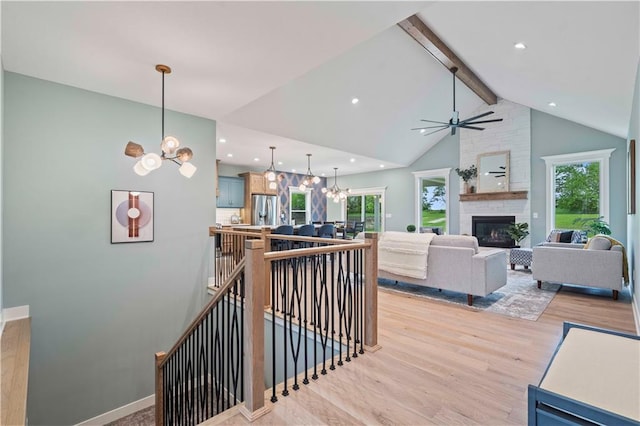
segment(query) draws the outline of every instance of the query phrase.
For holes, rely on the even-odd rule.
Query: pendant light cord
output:
[[[162,118],[162,139],[163,141],[165,136],[164,129],[164,114],[165,110],[164,99],[164,87],[165,73],[166,72],[162,71]]]

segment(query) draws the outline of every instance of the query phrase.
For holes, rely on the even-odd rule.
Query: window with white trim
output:
[[[580,220],[602,217],[605,221],[609,222],[609,159],[614,149],[601,150],[542,157],[546,164],[546,218],[547,232],[553,229],[581,229]]]
[[[452,168],[445,168],[443,169],[413,172],[415,179],[415,223],[418,230],[422,227],[433,228],[440,228],[442,234],[447,232],[449,220],[449,175]]]

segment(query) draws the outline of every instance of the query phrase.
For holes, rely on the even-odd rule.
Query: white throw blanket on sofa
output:
[[[427,261],[429,245],[436,234],[432,233],[419,233],[397,232],[387,231],[380,235],[378,243],[378,269],[382,270],[395,274],[420,279],[425,279],[427,274]]]

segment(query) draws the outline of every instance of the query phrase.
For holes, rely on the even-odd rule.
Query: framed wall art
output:
[[[154,238],[154,192],[111,190],[111,243],[153,242]]]
[[[628,157],[627,161],[628,185],[628,195],[627,199],[628,209],[628,214],[636,214],[636,153],[635,140],[631,139],[629,143]]]

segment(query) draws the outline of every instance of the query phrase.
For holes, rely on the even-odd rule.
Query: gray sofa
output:
[[[450,290],[467,294],[468,305],[472,305],[473,296],[485,296],[505,285],[507,280],[506,251],[498,249],[479,250],[478,241],[474,236],[448,235],[434,235],[428,250],[426,279],[420,279],[393,273],[379,269],[378,276],[382,278],[440,289]]]
[[[618,245],[611,246],[590,244],[590,249],[584,249],[584,244],[556,243],[544,243],[533,248],[532,271],[533,280],[537,280],[538,288],[540,288],[542,281],[554,282],[600,288],[612,290],[614,300],[618,299],[618,293],[622,288],[623,252],[623,248]]]

